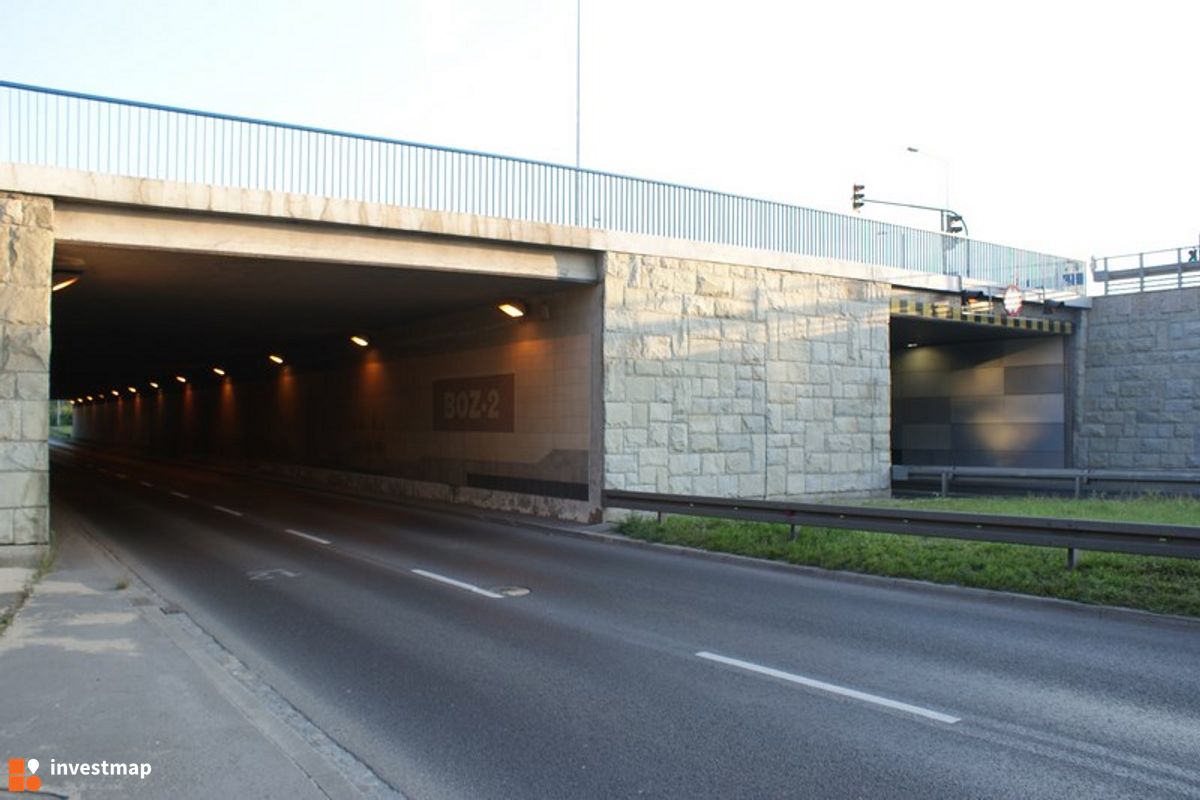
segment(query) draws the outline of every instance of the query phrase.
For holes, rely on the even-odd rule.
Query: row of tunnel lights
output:
[[[512,318],[519,318],[526,315],[526,304],[519,301],[507,301],[497,305],[498,310]],[[78,397],[70,401],[71,405],[81,405],[96,402],[103,402],[106,396],[103,391],[96,395],[87,395]],[[348,340],[358,347],[366,348],[370,343],[368,339],[360,335],[351,335]],[[281,366],[286,362],[282,355],[270,354],[267,359],[275,365]],[[227,371],[219,366],[214,366],[210,370],[220,378],[226,377]],[[181,384],[188,384],[188,378],[182,375],[176,375],[174,379]],[[154,390],[160,390],[160,383],[152,380],[147,383]],[[121,397],[121,392],[117,389],[112,389],[106,394],[116,397]],[[127,386],[128,394],[137,395],[138,389],[134,386]]]
[[[88,395],[75,398],[70,401],[72,405],[79,405],[96,402],[103,402],[106,396],[121,397],[121,392],[117,389],[111,389],[107,393],[101,392],[96,395]],[[348,338],[354,345],[365,348],[371,343],[363,336],[355,335]],[[286,362],[282,355],[271,354],[267,358],[273,365],[282,366]],[[226,377],[227,371],[219,366],[213,366],[210,371],[221,378]],[[181,384],[188,384],[188,378],[183,375],[175,375],[174,380]],[[162,387],[159,382],[152,380],[147,382],[151,389],[158,390]],[[138,388],[134,386],[127,386],[127,392],[135,396],[138,392]]]

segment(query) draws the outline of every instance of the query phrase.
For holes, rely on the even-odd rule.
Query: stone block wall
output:
[[[1095,469],[1200,469],[1200,287],[1129,295],[1095,297],[1087,318],[1082,406],[1075,443],[1077,465]]]
[[[42,544],[49,541],[48,412],[50,337],[50,287],[54,246],[52,201],[47,198],[0,193],[0,545]]]
[[[604,264],[604,344],[605,486],[624,490],[746,498],[795,499],[883,494],[890,487],[889,287],[885,284],[736,265],[608,252]]]

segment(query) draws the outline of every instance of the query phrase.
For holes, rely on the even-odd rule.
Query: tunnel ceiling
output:
[[[80,281],[52,295],[51,395],[65,399],[222,364],[265,359],[268,353],[313,347],[325,340],[347,341],[349,335],[371,335],[439,314],[495,304],[504,299],[532,297],[561,289],[563,284],[544,280],[436,271],[228,257],[188,253],[59,245],[55,252],[56,267],[80,272]]]

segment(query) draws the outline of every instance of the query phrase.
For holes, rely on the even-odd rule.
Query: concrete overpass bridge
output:
[[[1070,463],[1076,358],[1071,334],[1078,323],[1083,265],[1069,259],[810,209],[569,167],[0,82],[0,242],[4,358],[0,370],[0,545],[47,541],[47,398],[73,399],[76,437],[100,446],[243,465],[329,485],[586,519],[598,518],[603,488],[764,498],[853,497],[887,492],[892,462],[927,463],[950,457],[971,462],[1061,467]],[[1018,316],[1001,312],[999,297],[1014,284],[1026,303]]]

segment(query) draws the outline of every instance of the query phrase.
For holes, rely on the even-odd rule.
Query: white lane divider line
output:
[[[153,483],[146,481],[139,481],[140,485],[144,487],[151,488],[153,488]]]
[[[297,530],[288,528],[290,529],[285,529],[286,533],[325,545],[331,544],[331,541],[320,537]]]
[[[476,586],[434,573],[419,569],[411,569],[413,573],[429,579],[447,584],[477,594],[494,599],[503,599],[504,595],[493,592]]]
[[[125,479],[128,477],[126,473],[117,473],[116,476],[119,479]]]
[[[190,496],[184,493],[175,490],[171,490],[169,493],[173,496],[183,499],[189,499]]]
[[[212,508],[221,512],[234,516],[239,517],[243,516],[243,512],[239,511],[219,505],[213,505]]]
[[[772,677],[814,689],[907,713],[947,724],[954,724],[960,722],[959,718],[928,709],[879,696],[801,676],[752,663],[704,651],[694,653],[700,658]]]

